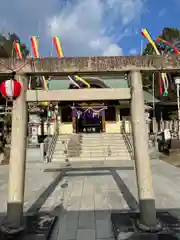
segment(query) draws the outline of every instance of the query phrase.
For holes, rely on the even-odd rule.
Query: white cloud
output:
[[[133,21],[137,23],[143,11],[144,4],[143,0],[107,0],[106,4],[100,0],[77,0],[77,4],[73,6],[68,6],[61,12],[59,14],[48,19],[49,31],[47,32],[51,35],[57,35],[61,36],[61,40],[63,44],[65,51],[65,55],[122,55],[123,52],[121,48],[118,44],[123,37],[129,35],[128,25]]]
[[[137,49],[133,48],[131,50],[130,48],[129,54],[132,55],[137,55],[138,53]]]
[[[107,48],[107,49],[103,51],[103,55],[106,56],[118,56],[123,55],[123,52],[121,48],[117,46],[119,45],[116,44],[110,44]]]
[[[136,21],[140,20],[142,13],[146,11],[145,5],[145,1],[139,0],[107,0],[108,3],[110,8],[114,9],[113,12],[114,17],[116,17],[121,16],[122,24],[125,25],[131,23],[132,21]]]
[[[158,14],[158,17],[163,17],[166,13],[168,11],[164,8],[160,10]]]
[[[10,0],[2,0],[0,11],[0,21],[2,24],[0,26],[3,31],[7,29],[18,33],[22,39],[27,41],[30,35],[38,35],[40,39],[41,54],[49,54],[51,46],[50,39],[52,35],[56,35],[60,36],[61,41],[65,55],[70,56],[95,55],[119,55],[123,54],[120,42],[125,36],[129,36],[133,32],[131,29],[136,27],[145,8],[145,0],[81,0],[62,0],[64,1],[56,0],[47,1],[41,0],[18,0],[14,1]]]

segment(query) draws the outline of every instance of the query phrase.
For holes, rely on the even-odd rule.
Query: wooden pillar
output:
[[[152,175],[150,159],[149,155],[148,142],[148,136],[146,130],[146,123],[144,115],[144,98],[142,84],[142,77],[140,72],[136,71],[132,71],[130,74],[131,84],[131,110],[132,126],[133,140],[135,160],[135,164],[137,180],[138,194],[139,198],[140,216],[140,223],[143,225],[151,228],[156,226],[156,216],[155,201],[152,183]]]
[[[121,121],[120,111],[120,107],[118,106],[115,107],[116,111],[116,121],[119,122]]]
[[[73,133],[76,133],[76,116],[72,116],[72,121]]]
[[[25,177],[25,173],[26,151],[27,135],[28,123],[28,110],[26,100],[26,91],[28,83],[28,79],[24,76],[16,76],[17,80],[22,84],[22,91],[20,96],[13,102],[12,117],[12,124],[11,143],[11,147],[9,167],[9,173],[8,192],[7,213],[7,217],[2,226],[2,231],[11,232],[10,228],[17,231],[17,232],[23,230],[23,209],[24,199]]]
[[[72,114],[71,112],[72,116],[72,123],[73,133],[76,133],[77,129],[77,111],[75,107],[73,105],[72,108]]]
[[[102,110],[101,115],[101,120],[102,128],[102,132],[106,132],[106,127],[105,114],[105,110]]]

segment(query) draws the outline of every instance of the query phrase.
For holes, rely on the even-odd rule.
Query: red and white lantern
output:
[[[0,85],[0,91],[2,95],[6,98],[11,99],[17,98],[20,94],[22,89],[21,83],[15,79],[12,79],[8,80],[4,80]]]

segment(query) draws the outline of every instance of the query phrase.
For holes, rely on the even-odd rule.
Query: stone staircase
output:
[[[131,160],[130,153],[129,155],[128,149],[124,141],[122,134],[118,133],[96,133],[92,134],[72,134],[60,135],[57,140],[53,157],[52,162],[62,162],[66,160],[70,162],[75,161],[79,162],[80,161],[89,161],[96,160],[94,161],[115,160]]]

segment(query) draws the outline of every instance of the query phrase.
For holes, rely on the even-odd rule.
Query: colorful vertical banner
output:
[[[160,55],[160,53],[156,46],[155,42],[153,41],[148,31],[146,30],[148,29],[142,29],[141,34],[142,32],[143,37],[146,38],[153,47],[157,55]]]
[[[79,88],[81,88],[82,83],[83,84],[89,88],[90,88],[90,84],[82,78],[77,75],[72,75],[74,76],[68,76],[69,80],[76,86]],[[61,45],[59,37],[55,36],[57,37],[54,37],[52,38],[53,42],[54,45],[57,53],[58,57],[64,57],[64,56]]]
[[[158,37],[156,40],[156,41],[158,44],[162,44],[169,48],[169,49],[173,49],[170,51],[173,52],[179,55],[180,53],[176,46],[175,46],[171,43],[163,39]]]
[[[56,50],[58,57],[64,57],[64,56],[61,45],[59,37],[53,37],[52,40]],[[74,80],[74,76],[68,76],[69,79],[73,84],[74,85],[79,88],[80,88],[80,87],[76,80]]]
[[[148,29],[143,29],[141,30],[141,34],[142,34],[144,38],[146,38],[153,47],[157,55],[161,55],[157,47],[155,42],[152,39],[148,31],[146,30]],[[168,78],[166,73],[160,73],[161,77],[161,80],[163,84],[164,89],[163,96],[168,96]],[[162,86],[161,84],[160,89],[162,88]],[[161,92],[161,90],[159,91]]]
[[[42,76],[42,80],[43,88],[46,90],[48,90],[48,87],[47,82],[44,76]]]
[[[159,86],[160,95],[163,95],[163,88],[162,83],[161,74],[162,73],[158,72],[158,76]]]
[[[53,37],[53,43],[55,47],[58,57],[64,57],[64,56],[60,42],[60,41],[59,37]]]
[[[34,57],[35,57],[39,58],[40,56],[39,57],[38,46],[38,40],[36,36],[32,36],[31,39],[31,46],[33,53]]]
[[[16,54],[20,60],[21,58],[22,60],[22,55],[20,47],[20,44],[16,41],[14,41],[13,44]]]
[[[32,36],[31,39],[31,46],[34,57],[39,58],[40,56],[38,48],[38,40],[36,36]],[[42,76],[42,83],[44,90],[46,90],[47,92],[48,88],[47,82],[44,76]],[[42,105],[46,105],[49,103],[45,102],[41,102],[44,104]]]

